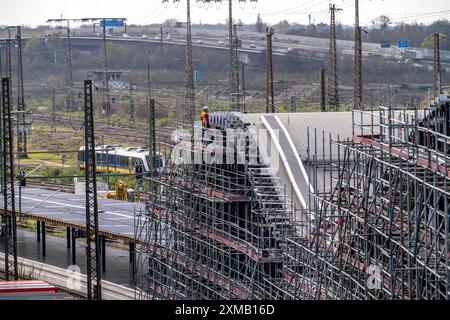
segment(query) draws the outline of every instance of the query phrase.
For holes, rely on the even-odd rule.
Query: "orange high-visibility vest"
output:
[[[201,119],[203,126],[207,126],[209,123],[209,117],[207,112],[202,112],[201,117]]]

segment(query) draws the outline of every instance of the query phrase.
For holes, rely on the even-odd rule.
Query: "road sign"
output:
[[[124,21],[122,20],[108,19],[104,19],[106,20],[101,20],[100,25],[102,27],[103,27],[105,23],[105,26],[112,27],[123,27],[124,25]]]
[[[87,238],[87,231],[74,230],[72,233],[73,238]]]
[[[142,159],[138,158],[137,158],[134,163],[134,166],[135,168],[139,166],[143,166],[143,162]]]
[[[20,178],[24,178],[26,175],[24,168],[20,168],[19,175]]]
[[[401,48],[408,48],[409,46],[409,40],[399,40],[398,43],[398,47]]]
[[[143,170],[143,164],[142,160],[138,158],[135,162],[134,164],[136,176],[137,181],[138,179],[138,184],[143,182],[140,181],[143,179],[143,174],[142,176]]]

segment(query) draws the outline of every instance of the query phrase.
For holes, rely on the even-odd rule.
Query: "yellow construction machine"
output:
[[[125,201],[125,202],[129,201],[128,196],[128,189],[127,185],[125,181],[115,181],[114,186],[114,190],[116,191],[107,194],[107,198],[116,200]],[[135,199],[132,199],[133,203]]]

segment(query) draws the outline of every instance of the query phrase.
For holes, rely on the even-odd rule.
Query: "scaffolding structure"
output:
[[[249,149],[253,143],[248,140],[259,139],[246,124],[237,120],[228,124],[241,126],[247,134],[243,153],[238,146],[231,149],[234,160],[241,159],[233,164],[218,160],[214,161],[203,160],[185,164],[176,164],[172,159],[157,178],[149,178],[157,186],[155,192],[150,193],[147,212],[137,212],[135,222],[137,243],[136,254],[137,267],[136,274],[136,286],[139,299],[266,299],[274,296],[272,284],[269,280],[278,274],[283,259],[282,246],[286,234],[293,231],[289,226],[291,207],[274,169],[267,165],[258,152],[256,162],[249,158]],[[193,158],[214,154],[213,142],[218,140],[213,136],[203,138],[204,144],[198,148],[192,149],[190,138],[186,139],[186,144],[172,145],[172,151],[183,153]],[[221,114],[219,122],[233,114]],[[221,133],[230,133],[223,127]]]
[[[431,300],[450,299],[449,274],[449,222],[450,186],[448,120],[450,102],[448,98],[439,104],[432,105],[428,114],[413,110],[399,110],[381,107],[377,110],[365,111],[354,111],[354,136],[352,140],[329,140],[327,145],[323,134],[323,146],[330,149],[330,155],[336,155],[334,159],[325,159],[317,148],[317,134],[315,134],[308,160],[315,192],[310,195],[308,220],[294,222],[302,232],[292,238],[287,237],[283,273],[285,277],[276,283],[282,297],[293,299],[374,299]]]
[[[204,161],[196,164],[172,163],[150,181],[157,186],[150,194],[147,211],[136,213],[136,227],[138,272],[137,291],[141,299],[226,299],[399,300],[442,300],[450,298],[449,234],[450,230],[450,136],[450,95],[442,94],[426,111],[386,108],[353,111],[353,138],[345,140],[307,129],[308,157],[306,164],[311,183],[308,206],[300,212],[294,212],[275,169],[266,163],[266,155],[260,147],[256,156],[259,161],[252,161],[251,140],[261,140],[241,115],[223,113],[210,115],[215,126],[223,134],[229,134],[227,128],[243,128],[250,135],[245,139],[244,148],[238,146],[232,151],[236,159],[245,159],[235,166]],[[209,134],[201,149],[192,149],[189,133],[184,142],[171,148],[194,159],[200,154],[215,154],[217,150],[212,149],[218,140]]]

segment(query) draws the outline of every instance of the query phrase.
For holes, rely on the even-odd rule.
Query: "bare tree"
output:
[[[371,21],[374,27],[379,29],[384,32],[387,30],[392,23],[392,22],[391,18],[385,15],[380,15],[380,16],[376,18]]]

